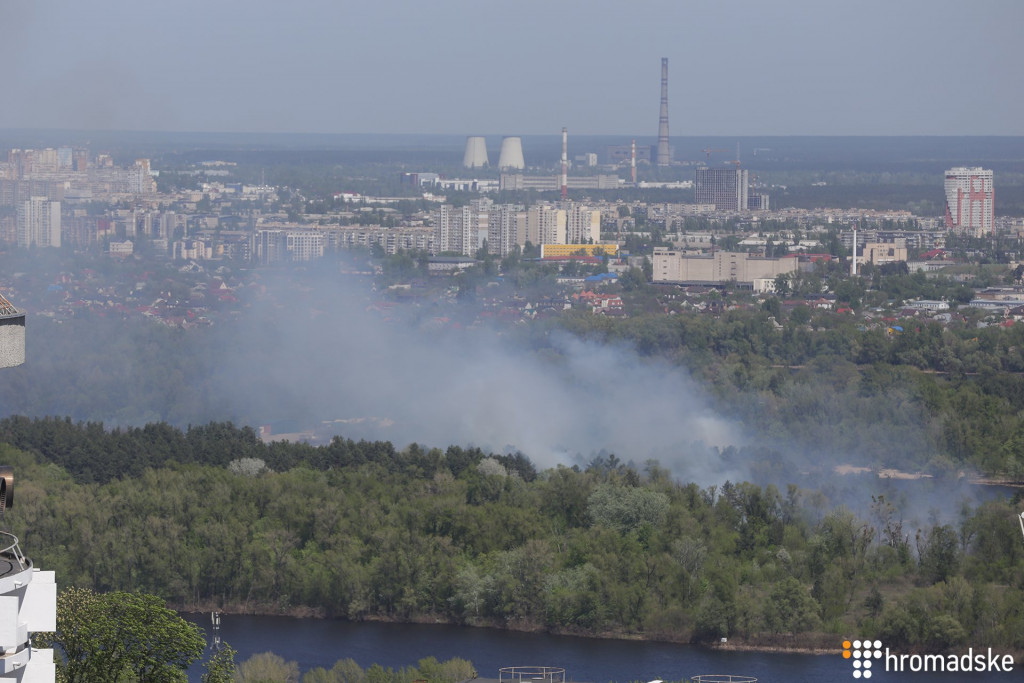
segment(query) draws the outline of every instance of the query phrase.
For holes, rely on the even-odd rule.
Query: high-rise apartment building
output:
[[[136,159],[134,166],[128,170],[127,175],[128,186],[128,191],[135,194],[154,193],[157,191],[157,187],[156,182],[152,175],[150,159]]]
[[[72,154],[73,164],[73,170],[77,172],[83,172],[88,170],[89,164],[89,154],[87,149],[74,149]]]
[[[544,244],[566,244],[566,211],[549,205],[535,205],[526,212],[526,240],[537,246]]]
[[[262,265],[269,265],[287,262],[305,262],[321,259],[324,253],[324,236],[322,231],[315,229],[289,229],[274,228],[257,230],[252,237],[251,251],[256,261]],[[189,252],[196,247],[185,242],[175,242],[175,258],[210,258],[212,254],[193,255]]]
[[[518,219],[520,212],[518,205],[505,204],[491,208],[488,219],[488,251],[492,254],[504,257],[510,254],[518,243]]]
[[[71,170],[73,167],[73,149],[70,147],[59,147],[57,150],[57,166],[58,170]]]
[[[290,256],[290,260],[294,262],[304,262],[322,259],[324,253],[324,244],[323,233],[319,230],[311,229],[309,230],[290,230],[286,232],[286,250]]]
[[[980,237],[992,234],[994,229],[994,201],[993,172],[979,167],[957,167],[946,171],[944,184],[946,200],[945,205],[945,222],[947,229],[970,236]]]
[[[449,205],[443,205],[433,212],[434,242],[435,253],[452,252],[467,256],[472,256],[479,247],[479,237],[481,218],[481,212],[469,206],[465,206],[457,208]]]
[[[512,252],[515,245],[523,246],[528,242],[535,246],[557,244],[587,244],[600,242],[601,212],[572,202],[563,202],[556,205],[545,203],[537,204],[525,210],[522,206],[507,204],[492,207],[489,213],[487,242],[490,253],[505,256]]]
[[[61,203],[57,201],[51,201],[44,197],[34,196],[29,199],[20,203],[17,209],[16,235],[18,247],[61,247]]]
[[[749,179],[747,170],[736,168],[698,168],[695,173],[695,204],[714,204],[717,211],[735,210],[740,211],[748,209],[748,189]]]
[[[600,232],[601,214],[599,210],[594,210],[578,204],[569,204],[566,213],[566,243],[573,244],[579,244],[596,243],[600,241]]]

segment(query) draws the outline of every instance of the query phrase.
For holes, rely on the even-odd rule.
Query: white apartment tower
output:
[[[490,253],[502,256],[508,255],[516,245],[523,246],[528,242],[535,246],[547,244],[576,244],[599,243],[601,212],[573,203],[563,203],[559,205],[537,204],[526,210],[519,206],[508,204],[493,207],[488,216],[488,249]]]
[[[576,204],[572,204],[567,207],[566,218],[566,244],[587,244],[600,242],[600,233],[601,215],[600,211]]]
[[[526,240],[537,246],[544,244],[566,244],[566,211],[549,205],[536,205],[527,210],[526,229]]]
[[[489,232],[490,214],[494,204],[492,200],[485,197],[469,201],[469,206],[472,213],[471,218],[472,223],[471,228],[473,243],[474,241],[473,253],[480,248],[487,246],[490,235]]]
[[[61,247],[61,205],[59,201],[52,201],[44,197],[33,197],[20,203],[17,210],[17,246],[22,247]]]
[[[509,255],[513,250],[514,246],[518,244],[518,217],[520,213],[516,205],[505,204],[491,208],[488,219],[488,236],[487,240],[489,253],[502,257]]]
[[[945,206],[945,223],[947,228],[957,233],[975,237],[980,237],[994,234],[994,201],[993,172],[979,167],[956,167],[946,171],[944,186],[946,199]]]
[[[136,159],[134,166],[128,170],[128,178],[129,192],[136,194],[156,193],[157,187],[156,182],[152,175],[151,164],[149,159],[143,158],[141,159]]]
[[[286,232],[285,239],[286,249],[292,262],[304,262],[318,260],[324,256],[324,244],[323,233],[319,230],[314,229],[310,230],[290,230]]]
[[[479,214],[468,206],[457,208],[450,205],[443,205],[433,212],[434,231],[434,253],[453,252],[468,256],[472,256],[477,247]]]

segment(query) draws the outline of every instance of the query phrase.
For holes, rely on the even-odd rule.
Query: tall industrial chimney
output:
[[[662,58],[661,63],[661,99],[659,125],[659,131],[657,148],[656,163],[659,166],[670,166],[669,131],[668,104],[668,58]]]
[[[853,232],[853,244],[851,266],[851,276],[855,276],[858,274],[857,251],[857,225],[855,222]]]
[[[631,182],[634,187],[637,185],[636,168],[636,142],[635,137],[632,141],[631,156]]]
[[[562,133],[562,143],[561,166],[561,199],[566,201],[567,197],[567,128],[563,126]]]

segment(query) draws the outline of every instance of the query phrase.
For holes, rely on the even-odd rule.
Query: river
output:
[[[222,640],[238,651],[236,662],[240,663],[254,654],[271,651],[290,661],[296,661],[303,673],[317,667],[330,668],[339,659],[350,658],[365,668],[375,663],[395,669],[416,664],[421,659],[432,656],[441,661],[455,657],[471,660],[481,678],[497,678],[500,666],[548,666],[565,668],[566,681],[597,683],[683,679],[700,674],[729,674],[756,677],[760,682],[817,683],[824,681],[854,681],[852,663],[839,655],[839,642],[835,656],[725,651],[684,645],[636,641],[594,639],[454,626],[351,622],[280,617],[223,615],[221,629]],[[884,660],[876,660],[871,681],[888,682],[970,681],[987,682],[1019,680],[1019,670],[1008,673],[900,673],[884,670]],[[209,634],[209,615],[184,615]],[[190,670],[190,681],[198,683],[203,669],[197,665]]]

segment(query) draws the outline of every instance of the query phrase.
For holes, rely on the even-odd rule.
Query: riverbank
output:
[[[613,630],[587,631],[580,629],[554,629],[532,622],[484,623],[460,623],[434,616],[420,616],[407,619],[392,618],[375,615],[356,620],[337,620],[349,624],[368,623],[459,626],[470,628],[593,639],[643,642],[691,646],[712,650],[748,652],[823,655],[834,655],[841,652],[841,637],[823,633],[792,635],[768,635],[751,639],[736,637],[717,642],[694,641],[686,634],[676,637],[663,633],[655,634],[617,631]],[[254,609],[249,605],[232,605],[220,606],[209,603],[204,605],[171,606],[180,613],[196,615],[217,611],[224,615],[255,616],[329,620],[322,610],[303,606],[277,609]]]
[[[512,622],[504,624],[492,623],[459,623],[433,616],[421,616],[408,619],[369,616],[359,620],[333,620],[353,625],[361,623],[421,625],[438,625],[486,630],[580,638],[591,640],[612,640],[690,646],[709,651],[802,655],[841,655],[844,636],[827,633],[803,633],[798,635],[766,634],[750,638],[732,637],[715,642],[695,641],[688,637],[673,637],[667,633],[653,634],[607,630],[598,632],[566,629],[552,629],[536,623]],[[178,607],[177,611],[191,615],[208,614],[215,610],[225,615],[268,617],[283,617],[312,620],[332,620],[320,610],[308,607],[293,607],[276,610],[255,610],[240,605],[220,607],[211,605],[204,606]],[[1024,649],[1007,649],[999,650],[1003,654],[1010,654],[1018,664],[1024,662]],[[928,651],[920,647],[909,647],[906,653],[924,653]]]
[[[499,670],[512,666],[541,665],[565,669],[567,683],[624,683],[655,680],[684,681],[698,674],[716,673],[751,676],[767,682],[808,683],[849,679],[853,666],[835,649],[815,654],[795,651],[793,641],[784,649],[763,647],[748,649],[732,642],[732,647],[683,645],[627,638],[613,640],[435,624],[352,622],[329,619],[298,619],[276,616],[229,615],[222,620],[221,639],[237,651],[236,662],[244,662],[258,654],[270,652],[297,664],[302,673],[319,668],[332,669],[339,661],[349,660],[365,670],[373,665],[396,672],[419,666],[423,660],[445,662],[456,658],[470,662],[481,678],[497,678]],[[921,674],[886,672],[885,680],[894,683],[919,683]],[[979,683],[1003,683],[1006,674],[974,672],[970,680]],[[956,683],[963,680],[960,673],[926,675],[930,683]],[[209,630],[209,615],[185,616],[189,621]],[[198,662],[190,673],[190,683],[200,683],[202,668]],[[808,642],[801,638],[790,638],[804,645]]]

